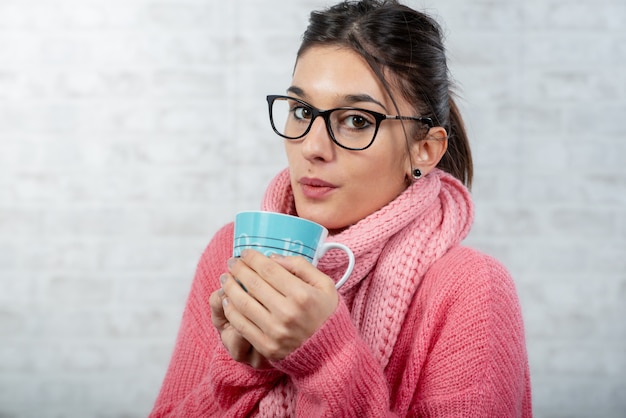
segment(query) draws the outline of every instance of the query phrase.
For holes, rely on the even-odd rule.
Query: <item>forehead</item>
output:
[[[305,51],[297,60],[293,74],[292,87],[296,87],[301,91],[305,98],[311,99],[318,98],[337,99],[344,97],[366,94],[388,105],[389,99],[381,82],[363,57],[349,48],[333,46],[315,46]]]

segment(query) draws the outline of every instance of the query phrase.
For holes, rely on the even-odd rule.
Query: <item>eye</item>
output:
[[[294,106],[291,111],[294,115],[295,119],[301,120],[306,119],[310,119],[312,115],[311,109],[301,106]]]
[[[349,129],[356,130],[360,130],[367,129],[375,123],[370,115],[360,112],[356,112],[352,110],[344,113],[341,117],[341,125]]]
[[[351,115],[345,119],[345,123],[351,128],[358,129],[362,129],[366,128],[372,124],[366,119],[366,118],[361,115]]]

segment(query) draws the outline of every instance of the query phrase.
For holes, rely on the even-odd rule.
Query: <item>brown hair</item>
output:
[[[444,128],[448,134],[448,149],[437,166],[453,175],[469,187],[473,177],[473,166],[469,142],[461,115],[452,95],[441,28],[433,18],[392,0],[343,1],[325,10],[312,12],[297,57],[313,46],[333,44],[350,48],[361,55],[375,72],[392,99],[390,84],[384,75],[388,72],[406,100],[414,105],[417,115],[432,118],[435,124]],[[418,140],[424,137],[413,134]]]

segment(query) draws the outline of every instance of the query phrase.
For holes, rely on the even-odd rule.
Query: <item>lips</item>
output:
[[[299,182],[301,189],[305,197],[312,199],[318,199],[322,198],[326,196],[338,187],[323,180],[315,178],[301,178]]]

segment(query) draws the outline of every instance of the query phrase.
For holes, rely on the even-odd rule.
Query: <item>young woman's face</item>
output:
[[[317,117],[307,134],[302,139],[285,141],[285,145],[296,208],[299,216],[319,223],[335,233],[355,223],[381,208],[397,197],[407,186],[407,178],[411,169],[405,134],[400,121],[390,120],[382,122],[373,144],[365,150],[355,151],[343,149],[331,141],[323,117]],[[288,95],[300,99],[321,110],[347,106],[361,108],[392,115],[398,114],[380,82],[364,59],[352,50],[330,46],[311,48],[299,57],[294,70],[292,85],[288,90]],[[413,115],[409,105],[401,100],[398,104],[402,115]],[[400,96],[394,92],[395,97],[399,100]]]

